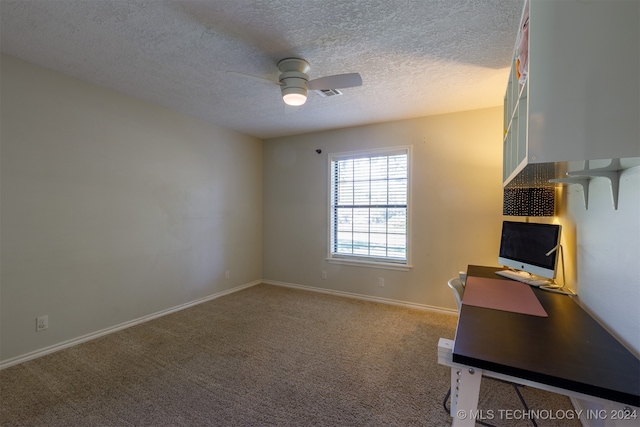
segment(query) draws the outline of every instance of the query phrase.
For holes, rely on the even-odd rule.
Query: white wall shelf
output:
[[[590,178],[582,177],[577,177],[573,178],[564,178],[550,179],[549,182],[554,183],[558,183],[567,185],[576,184],[581,186],[583,190],[584,206],[588,211],[588,202],[589,188]]]
[[[585,209],[588,210],[589,190],[590,181],[595,178],[605,178],[609,180],[611,187],[612,201],[614,210],[618,210],[618,201],[620,182],[620,176],[625,169],[636,166],[640,164],[640,159],[620,159],[616,158],[610,160],[608,165],[602,167],[590,168],[590,162],[585,160],[584,168],[566,172],[566,178],[550,179],[549,182],[569,185],[572,184],[577,184],[581,185],[583,189]]]

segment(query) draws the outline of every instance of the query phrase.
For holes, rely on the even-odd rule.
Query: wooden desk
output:
[[[603,402],[614,402],[636,407],[640,407],[640,361],[600,325],[569,296],[547,292],[534,287],[534,292],[549,316],[540,317],[470,306],[463,304],[460,312],[452,354],[452,367],[474,368],[471,374],[468,369],[452,369],[452,384],[459,380],[462,399],[455,403],[452,396],[452,416],[455,409],[468,411],[477,409],[477,396],[481,375],[493,376],[524,384],[531,385],[582,399]],[[490,267],[468,266],[467,277],[473,276],[507,280],[494,273],[500,268]],[[454,421],[454,425],[474,425],[467,420]],[[454,382],[454,371],[459,373]]]

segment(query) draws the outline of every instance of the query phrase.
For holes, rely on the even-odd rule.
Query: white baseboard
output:
[[[574,396],[570,396],[570,400],[577,414],[581,414],[579,418],[583,427],[638,427],[638,415],[640,411],[640,407],[609,401],[603,399],[595,400],[587,395],[584,399]]]
[[[263,283],[273,285],[298,289],[380,303],[405,307],[451,315],[457,315],[457,310],[448,309],[409,302],[340,291],[270,280],[259,280],[242,285],[186,303],[126,322],[40,349],[0,362],[0,370],[15,365],[88,341],[167,315],[244,289]]]
[[[296,284],[270,280],[263,280],[262,283],[267,284],[298,289],[321,293],[374,302],[405,307],[444,314],[454,315],[458,314],[457,310],[443,308],[427,305],[391,299],[347,292]]]
[[[245,284],[223,291],[192,301],[151,314],[107,328],[75,338],[47,347],[37,350],[0,362],[0,370],[15,365],[85,342],[118,331],[152,320],[211,300],[263,283],[260,279],[256,281]]]
[[[577,399],[578,398],[570,397],[570,400],[573,406],[576,413],[583,413],[584,409],[585,409],[581,403],[582,403],[582,401]],[[590,424],[589,420],[584,418],[585,417],[580,417],[579,419],[583,427],[595,427]]]

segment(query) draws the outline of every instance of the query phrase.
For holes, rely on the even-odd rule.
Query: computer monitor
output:
[[[555,278],[560,241],[561,226],[556,224],[547,224],[507,221],[503,222],[498,261],[501,265],[551,279]]]

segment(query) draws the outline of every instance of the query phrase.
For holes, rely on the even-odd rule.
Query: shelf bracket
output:
[[[576,177],[572,178],[567,178],[551,179],[548,181],[552,183],[571,184],[579,184],[583,188],[583,192],[584,204],[586,210],[588,210],[588,206],[589,186],[590,178],[586,177]]]
[[[588,160],[585,164],[585,169],[583,170],[573,171],[567,172],[567,176],[577,178],[587,178],[604,177],[609,179],[611,186],[612,196],[614,209],[618,210],[618,204],[619,184],[622,167],[619,159],[611,159],[611,163],[607,166],[601,168],[589,169]]]

